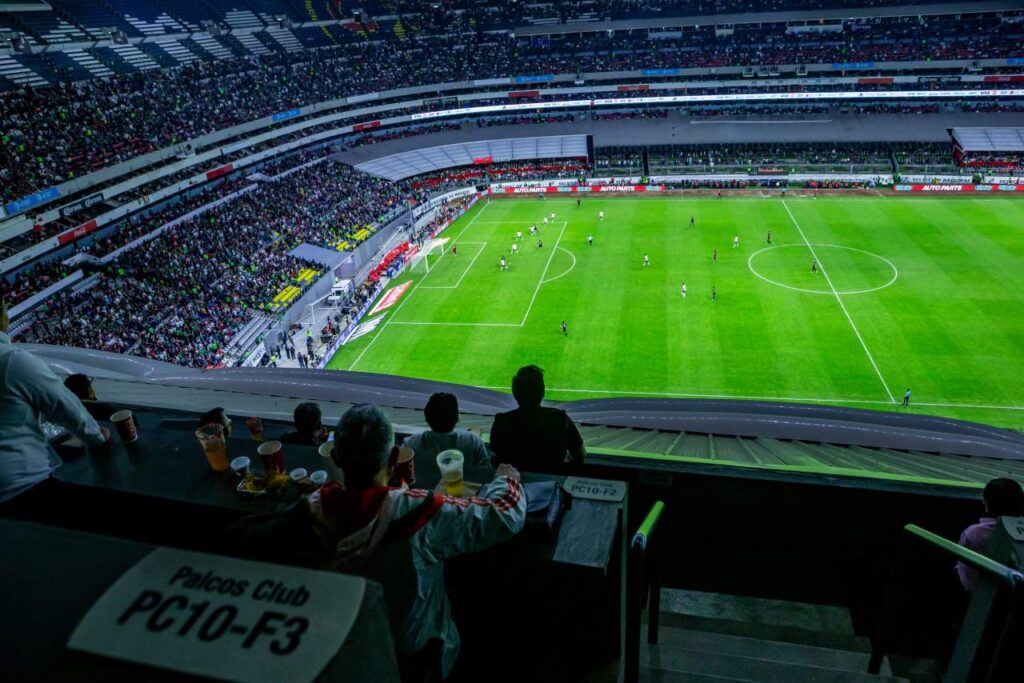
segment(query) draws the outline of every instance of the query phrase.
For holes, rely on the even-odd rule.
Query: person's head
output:
[[[347,489],[363,489],[378,485],[385,485],[397,461],[398,449],[395,445],[392,425],[381,409],[371,403],[356,404],[342,415],[336,427],[333,457],[334,461],[343,470]]]
[[[322,429],[322,415],[318,404],[311,402],[298,404],[294,411],[293,416],[294,425],[297,432],[303,435],[317,435]]]
[[[0,332],[6,333],[9,329],[9,319],[7,309],[6,301],[4,297],[0,296]]]
[[[512,381],[512,393],[520,407],[534,407],[539,406],[543,399],[545,390],[543,370],[535,365],[527,365],[518,370]]]
[[[232,427],[230,418],[226,414],[223,408],[218,407],[210,410],[200,417],[198,425],[200,428],[209,425],[221,425],[224,429],[224,433],[226,437],[230,437]]]
[[[985,510],[991,517],[1010,516],[1024,516],[1024,490],[1017,481],[1006,478],[998,478],[990,481],[985,485],[983,496]]]
[[[68,376],[65,380],[64,385],[68,389],[77,397],[81,400],[96,400],[96,395],[89,377],[81,373],[77,373]]]
[[[425,418],[432,431],[440,433],[449,433],[454,429],[459,419],[459,408],[456,396],[450,393],[441,392],[432,394],[424,409]]]

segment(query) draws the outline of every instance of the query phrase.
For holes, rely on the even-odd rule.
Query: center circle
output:
[[[748,259],[748,267],[755,276],[773,285],[804,293],[833,295],[833,290],[829,283],[835,286],[835,294],[850,295],[874,292],[891,286],[898,279],[898,270],[892,262],[878,254],[847,246],[831,244],[787,244],[766,247],[752,254]],[[812,251],[821,261],[816,272],[811,272]]]

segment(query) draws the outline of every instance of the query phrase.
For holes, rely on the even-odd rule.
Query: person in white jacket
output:
[[[401,654],[413,656],[423,650],[432,638],[442,641],[442,675],[447,677],[457,659],[460,641],[444,588],[443,561],[447,558],[484,549],[514,536],[522,529],[526,514],[526,500],[519,481],[519,473],[511,466],[500,466],[493,481],[476,497],[461,499],[423,490],[387,486],[397,463],[398,452],[391,423],[381,410],[372,404],[358,404],[349,409],[339,420],[335,436],[333,458],[345,474],[345,486],[331,482],[310,497],[310,505],[336,539],[335,569],[358,572],[383,545],[408,540],[417,579],[417,593],[406,619],[398,646]]]

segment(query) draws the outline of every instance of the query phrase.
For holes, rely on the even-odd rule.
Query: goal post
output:
[[[411,259],[409,265],[409,272],[414,273],[429,273],[431,268],[441,256],[448,241],[447,239],[441,239],[435,238],[427,241],[415,255]]]

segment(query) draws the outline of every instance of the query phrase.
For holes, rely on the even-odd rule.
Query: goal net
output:
[[[431,269],[443,253],[448,240],[445,238],[435,238],[427,241],[415,255],[411,258],[409,266],[409,271],[413,273],[429,273]]]

